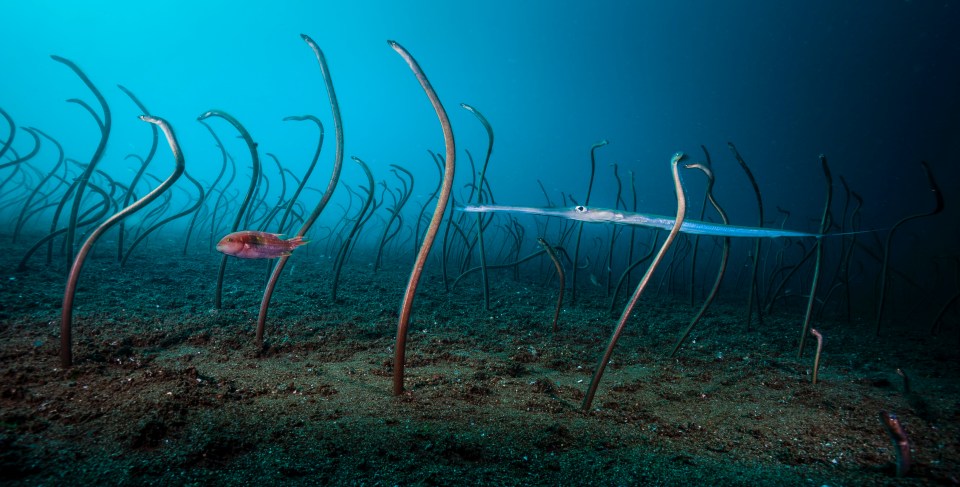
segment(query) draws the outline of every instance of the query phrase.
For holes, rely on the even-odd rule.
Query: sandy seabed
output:
[[[75,304],[74,367],[64,370],[59,363],[59,331],[66,262],[47,267],[38,254],[27,273],[14,271],[22,252],[16,247],[0,257],[0,472],[4,485],[860,485],[957,485],[960,481],[960,364],[955,325],[938,338],[928,336],[929,323],[891,323],[881,340],[873,336],[872,324],[822,321],[814,325],[826,336],[818,384],[812,386],[813,341],[802,359],[795,355],[803,313],[792,303],[747,332],[743,307],[716,305],[674,359],[667,355],[696,308],[652,294],[642,299],[607,369],[591,412],[581,412],[580,403],[616,319],[601,289],[585,287],[576,306],[565,305],[557,334],[550,331],[557,286],[529,268],[530,279],[514,280],[511,270],[493,272],[492,311],[484,311],[478,278],[464,280],[453,293],[445,293],[436,265],[428,266],[416,301],[407,350],[406,393],[391,396],[392,359],[399,304],[409,271],[408,262],[378,271],[357,262],[345,269],[336,303],[330,299],[330,265],[325,259],[294,256],[273,298],[263,353],[254,346],[254,328],[266,272],[264,261],[229,261],[222,310],[212,308],[219,255],[202,251],[174,259],[133,255],[124,270],[101,249],[85,266]],[[914,465],[906,478],[895,478],[894,449],[878,418],[878,411],[896,412],[911,437]],[[911,378],[906,392],[898,367]]]

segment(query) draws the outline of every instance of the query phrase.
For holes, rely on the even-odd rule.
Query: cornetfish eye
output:
[[[584,213],[588,210],[587,209],[586,207],[581,205],[582,206],[576,206],[575,209],[578,213]]]

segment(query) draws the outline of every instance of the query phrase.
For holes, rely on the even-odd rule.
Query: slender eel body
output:
[[[327,185],[319,201],[312,212],[302,224],[294,237],[304,237],[307,232],[318,218],[330,200],[339,180],[344,153],[344,141],[343,128],[338,101],[335,92],[332,80],[325,56],[313,39],[302,33],[301,37],[311,49],[317,59],[328,97],[334,122],[335,136],[335,152],[333,169]],[[256,342],[259,349],[263,349],[263,340],[268,309],[273,292],[289,256],[282,256],[277,262],[265,287],[258,316],[256,332]]]
[[[388,41],[389,45],[405,60],[417,79],[434,109],[438,118],[443,135],[445,150],[445,165],[443,181],[436,208],[428,226],[409,278],[400,309],[394,355],[393,380],[393,395],[401,395],[404,390],[405,347],[412,309],[413,301],[424,266],[439,229],[440,224],[451,194],[456,164],[456,152],[454,136],[449,118],[437,94],[417,62],[407,50],[394,41]]]
[[[68,368],[72,366],[72,327],[73,305],[78,281],[85,259],[101,235],[128,216],[138,211],[150,203],[170,188],[185,171],[184,157],[172,128],[164,119],[147,115],[140,115],[140,119],[146,122],[158,125],[164,133],[166,137],[175,160],[175,167],[171,175],[158,186],[142,197],[116,213],[98,226],[90,235],[78,251],[69,273],[65,290],[61,318],[60,355],[60,364],[62,368]]]
[[[582,402],[581,409],[586,412],[590,410],[592,402],[605,369],[608,364],[614,348],[625,327],[628,320],[643,291],[648,285],[656,269],[663,260],[667,252],[679,233],[681,226],[685,219],[686,209],[686,200],[683,188],[681,183],[677,165],[684,157],[683,152],[678,152],[671,158],[671,170],[675,186],[675,192],[677,199],[677,212],[668,236],[651,262],[629,301],[625,306],[604,354],[596,369],[592,380]]]
[[[649,227],[670,230],[674,224],[675,219],[667,216],[611,210],[611,209],[580,206],[569,208],[544,208],[492,205],[474,205],[458,208],[462,212],[510,212],[563,218],[587,222],[608,223]],[[823,235],[811,233],[779,229],[730,225],[692,220],[683,220],[680,232],[689,234],[734,237],[775,238],[789,237],[802,238],[818,238]]]
[[[912,466],[912,462],[910,452],[910,443],[905,430],[899,420],[896,414],[884,411],[880,411],[878,414],[881,424],[891,440],[896,459],[896,473],[897,477],[902,477],[906,476]]]

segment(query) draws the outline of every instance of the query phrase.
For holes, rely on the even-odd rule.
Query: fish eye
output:
[[[582,206],[576,206],[575,209],[578,213],[584,213],[588,210],[587,209],[586,207],[581,205]]]

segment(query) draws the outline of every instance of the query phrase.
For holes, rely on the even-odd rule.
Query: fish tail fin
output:
[[[877,228],[879,229],[863,230],[851,231],[834,233],[830,233],[819,235],[817,235],[817,238],[831,237],[838,236],[845,236],[872,233],[887,230],[884,228]]]
[[[286,240],[290,245],[292,249],[306,244],[310,242],[310,241],[301,236],[297,236],[290,239]]]

